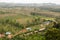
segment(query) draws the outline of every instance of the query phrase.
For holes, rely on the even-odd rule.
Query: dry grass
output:
[[[22,24],[27,24],[27,21],[32,22],[33,18],[21,18],[17,19],[18,22]]]

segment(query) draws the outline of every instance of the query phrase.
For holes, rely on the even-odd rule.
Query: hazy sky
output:
[[[11,3],[9,2],[14,3],[55,3],[60,4],[60,0],[0,0],[0,2],[6,2]]]

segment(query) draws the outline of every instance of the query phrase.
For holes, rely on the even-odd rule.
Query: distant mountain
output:
[[[41,6],[45,7],[49,6],[48,7],[56,6],[60,6],[60,5],[59,5],[52,3],[42,3],[38,4],[34,3],[27,3],[29,4],[25,3],[26,4],[22,3],[0,3],[0,7],[16,7],[25,6],[29,7],[27,6],[32,7],[43,7]]]

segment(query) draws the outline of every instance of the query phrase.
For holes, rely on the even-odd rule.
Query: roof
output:
[[[26,28],[27,30],[31,30],[31,28]]]
[[[7,35],[11,34],[11,32],[6,32]]]

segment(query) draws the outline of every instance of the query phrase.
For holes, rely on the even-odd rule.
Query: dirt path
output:
[[[27,30],[26,29],[22,29],[22,30],[18,32],[14,35],[12,36],[15,37],[17,35],[27,32]]]
[[[21,33],[25,33],[28,34],[28,33],[25,32],[28,32],[26,29],[22,29],[19,33],[18,31],[14,36],[13,34],[13,38],[17,35],[21,34],[23,35],[25,35]],[[46,29],[44,28],[41,29],[33,31],[34,32],[40,32]],[[29,35],[30,33],[32,32],[29,32]]]

